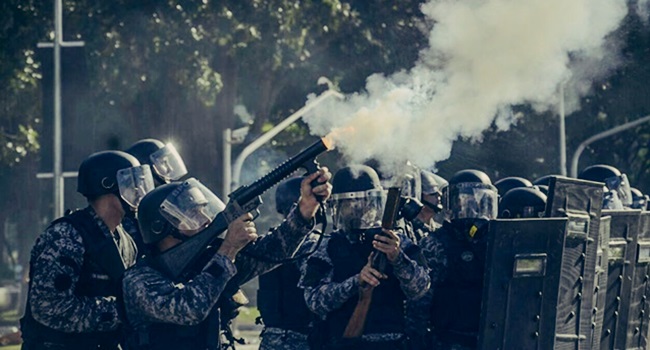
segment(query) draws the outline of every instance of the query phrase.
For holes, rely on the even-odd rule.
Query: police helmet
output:
[[[284,181],[277,186],[275,194],[275,198],[276,208],[277,212],[285,216],[288,214],[293,204],[299,200],[300,196],[301,185],[303,178],[299,177],[295,177]]]
[[[643,194],[639,189],[635,188],[631,188],[631,191],[633,202],[631,206],[632,209],[641,209],[646,210],[648,202],[648,196]]]
[[[225,204],[213,193],[196,179],[191,178],[181,182],[173,182],[159,186],[144,196],[139,206],[138,213],[138,222],[144,244],[152,244],[157,242],[169,235],[182,239],[201,231],[213,221],[219,212],[223,211]]]
[[[616,196],[608,195],[611,197],[617,197],[621,202],[623,206],[631,206],[633,201],[632,194],[630,189],[631,187],[626,174],[621,173],[617,168],[609,165],[597,164],[598,165],[593,165],[586,168],[581,171],[578,177],[580,179],[599,182],[603,182],[609,191],[616,192]]]
[[[150,169],[148,165],[141,165],[137,159],[130,154],[120,151],[100,151],[92,154],[82,162],[79,168],[77,182],[77,191],[85,197],[91,200],[105,194],[114,194],[127,202],[130,206],[135,207],[143,196],[154,187]]]
[[[530,187],[519,187],[508,191],[502,198],[499,204],[499,218],[536,218],[543,217],[545,213],[545,208],[547,200],[547,196],[537,189]]]
[[[155,181],[158,185],[181,179],[187,172],[186,166],[173,144],[170,143],[166,144],[161,141],[156,139],[150,138],[139,140],[124,151],[134,156],[139,160],[141,164],[148,164],[152,167]]]
[[[503,196],[510,190],[515,188],[526,187],[530,187],[534,185],[528,180],[522,177],[510,176],[512,177],[506,177],[499,180],[494,183],[494,185],[497,189],[499,196]]]
[[[549,175],[545,175],[540,177],[536,179],[531,183],[534,185],[540,185],[549,186],[551,178],[554,177],[560,176],[561,175],[550,174]]]
[[[492,184],[490,178],[483,172],[478,170],[468,169],[457,172],[450,180],[445,192],[447,207],[450,211],[449,216],[452,221],[462,219],[482,219],[487,220],[496,218],[498,209],[497,205],[498,201],[497,190]]]
[[[365,165],[354,165],[345,167],[336,172],[332,180],[333,190],[330,198],[333,224],[337,229],[341,229],[347,232],[351,232],[355,230],[362,230],[380,226],[386,195],[381,185],[379,177],[376,171],[370,167]]]
[[[441,193],[441,189],[445,187],[449,183],[445,179],[438,175],[426,170],[422,170],[420,173],[421,177],[421,188],[422,186],[421,192],[423,195],[430,194]]]
[[[548,193],[549,189],[548,185],[538,184],[540,185],[534,185],[533,188],[535,188],[542,192],[544,195],[548,196]]]
[[[421,195],[420,200],[424,206],[428,207],[436,213],[443,211],[442,192],[443,190],[449,183],[443,178],[431,172],[424,170],[420,171],[421,179]]]

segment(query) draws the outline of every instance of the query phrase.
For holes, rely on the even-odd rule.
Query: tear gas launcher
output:
[[[224,210],[217,215],[207,228],[187,240],[183,243],[173,247],[157,256],[156,261],[157,265],[174,280],[182,280],[204,266],[196,266],[199,261],[204,261],[200,258],[208,248],[214,246],[222,233],[227,230],[228,224],[246,213],[252,213],[255,219],[259,214],[258,208],[262,203],[261,195],[300,168],[306,170],[306,175],[316,172],[319,168],[319,164],[315,158],[321,154],[331,149],[330,142],[326,138],[322,138],[287,160],[269,173],[248,186],[242,186],[229,194],[229,201],[226,205]],[[318,185],[317,179],[313,181],[312,186]]]

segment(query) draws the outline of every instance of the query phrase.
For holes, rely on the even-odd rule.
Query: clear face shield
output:
[[[180,231],[199,231],[206,227],[213,221],[217,214],[225,208],[225,204],[213,193],[196,179],[191,178],[181,183],[183,184],[169,194],[160,207],[161,214],[175,227]]]
[[[604,180],[606,186],[609,190],[617,192],[617,195],[623,206],[630,207],[633,203],[633,199],[629,181],[626,174],[621,174],[623,175],[608,178]]]
[[[162,148],[151,154],[150,157],[154,171],[162,178],[166,181],[175,181],[187,174],[187,169],[180,155],[172,144],[168,143]]]
[[[336,194],[332,195],[330,201],[334,228],[343,230],[348,233],[357,230],[363,230],[380,227],[386,198],[386,193],[382,190],[371,190],[360,192],[351,192]]]
[[[141,166],[122,169],[117,172],[117,181],[121,198],[133,208],[137,208],[140,201],[146,194],[155,188],[150,166],[148,165],[141,165]]]
[[[496,188],[491,185],[479,183],[461,183],[448,186],[449,197],[450,220],[461,219],[481,219],[488,220],[497,218],[498,208],[498,197]]]

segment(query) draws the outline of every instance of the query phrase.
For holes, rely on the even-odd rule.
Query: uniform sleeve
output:
[[[413,242],[408,237],[402,236],[401,239],[401,251],[396,261],[393,265],[395,275],[400,282],[401,288],[405,295],[407,300],[416,299],[421,297],[429,290],[431,279],[430,281],[429,271],[426,264],[420,264],[410,257],[405,253],[414,250],[415,246]]]
[[[267,234],[258,238],[253,244],[251,244],[237,255],[235,262],[237,267],[238,273],[234,278],[240,286],[255,277],[269,271],[279,265],[278,261],[292,257],[309,232],[312,230],[314,225],[313,220],[308,221],[304,220],[297,209],[296,204],[287,217],[280,225],[274,228]],[[260,255],[263,259],[255,258]]]
[[[138,264],[126,272],[123,284],[125,303],[129,319],[137,325],[139,320],[150,322],[159,322],[190,326],[200,323],[207,317],[231,278],[236,274],[236,268],[228,258],[216,253],[204,270],[187,283],[183,284],[175,284],[159,272],[152,268]]]
[[[329,240],[324,240],[319,248],[307,261],[303,266],[302,273],[298,286],[304,289],[304,295],[305,301],[309,309],[323,318],[330,312],[339,308],[349,299],[358,295],[358,274],[355,275],[341,282],[333,282],[332,279],[333,270],[331,261],[327,255],[327,245]]]
[[[425,237],[420,243],[422,252],[425,258],[430,271],[429,273],[432,285],[434,285],[445,278],[448,263],[443,244],[439,239],[437,235],[439,235],[441,231],[439,230]]]
[[[121,322],[115,297],[95,297],[79,296],[75,294],[83,263],[84,249],[81,237],[77,231],[68,223],[57,223],[48,228],[39,238],[32,253],[31,272],[29,303],[34,318],[39,322],[51,328],[65,332],[76,332],[109,331],[117,329]]]

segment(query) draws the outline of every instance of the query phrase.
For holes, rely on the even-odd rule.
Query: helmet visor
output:
[[[186,231],[202,229],[212,222],[218,213],[225,209],[225,204],[213,193],[196,179],[190,178],[172,192],[167,197],[162,203],[160,207],[161,214],[177,229]]]
[[[380,226],[386,199],[386,195],[385,191],[377,189],[359,192],[349,192],[337,194],[331,196],[331,203],[333,224],[336,228],[349,232],[353,230],[363,230]]]
[[[150,157],[154,171],[166,181],[175,181],[187,174],[187,169],[182,159],[176,149],[172,144],[168,143],[162,148],[151,154]]]
[[[117,172],[117,181],[121,198],[132,207],[136,208],[143,197],[154,188],[154,183],[150,166],[145,164],[140,166],[122,169]]]
[[[483,219],[487,220],[496,218],[498,210],[498,198],[496,188],[492,185],[480,183],[460,183],[449,186],[449,201],[451,219]]]

